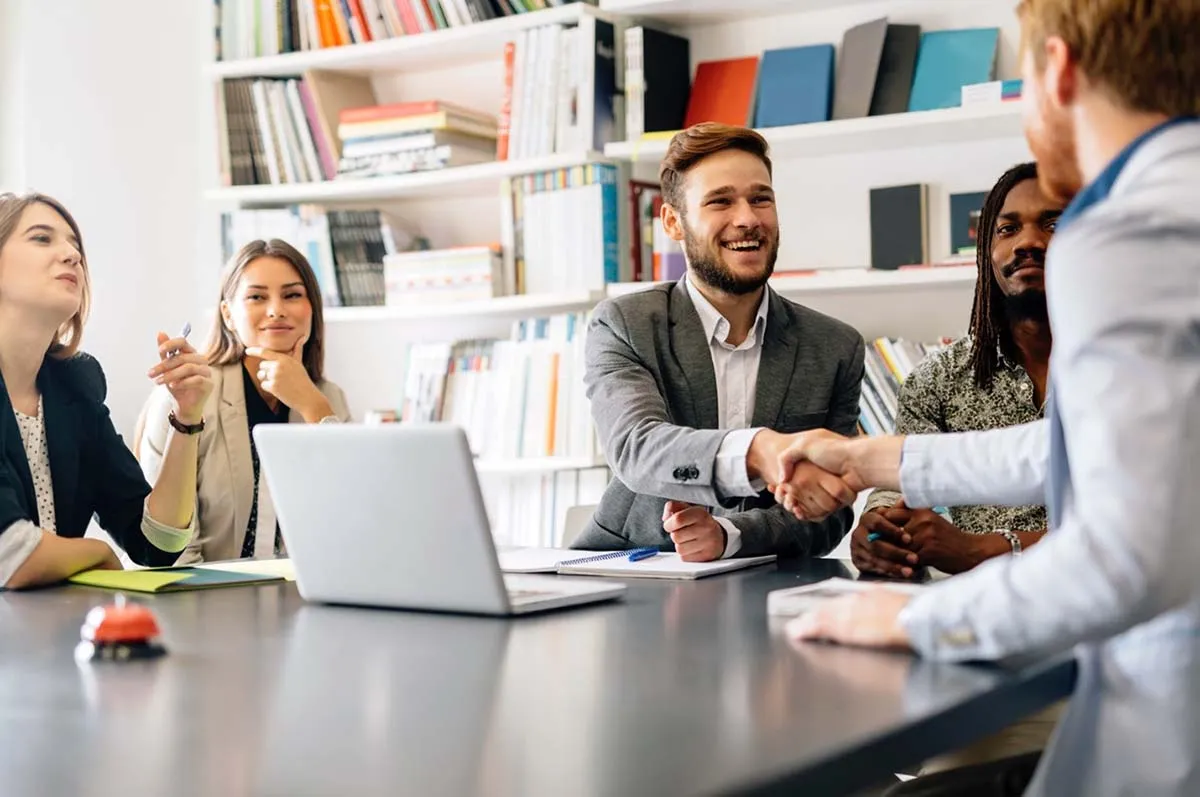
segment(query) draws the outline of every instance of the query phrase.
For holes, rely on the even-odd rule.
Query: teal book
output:
[[[957,30],[931,31],[922,34],[908,110],[919,111],[960,107],[962,86],[993,81],[994,77],[999,38],[999,28],[977,28]]]
[[[759,128],[795,125],[829,120],[833,97],[835,49],[831,43],[807,46],[768,50],[763,55],[759,69],[758,90],[753,126]]]

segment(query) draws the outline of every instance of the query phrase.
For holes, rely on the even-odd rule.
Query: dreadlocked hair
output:
[[[996,223],[1009,193],[1018,184],[1030,179],[1037,179],[1038,172],[1036,162],[1017,164],[1003,174],[987,195],[977,225],[976,245],[977,277],[974,300],[970,322],[971,349],[970,358],[976,386],[982,390],[990,389],[999,366],[1000,352],[1012,359],[1016,354],[1003,297],[994,274],[991,253]]]

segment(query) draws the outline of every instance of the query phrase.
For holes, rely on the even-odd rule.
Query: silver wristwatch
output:
[[[1020,539],[1016,533],[1008,529],[998,529],[994,532],[1004,536],[1010,544],[1013,556],[1018,556],[1022,554],[1022,545]]]

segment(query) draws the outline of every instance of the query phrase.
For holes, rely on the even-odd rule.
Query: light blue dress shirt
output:
[[[1200,121],[1176,120],[1135,141],[1067,210],[1049,250],[1046,280],[1054,342],[1051,364],[1052,395],[1047,420],[991,432],[912,437],[905,440],[900,483],[909,505],[977,503],[1022,504],[1045,500],[1051,513],[1051,533],[1023,556],[998,558],[932,588],[911,603],[900,618],[917,651],[945,660],[1000,659],[1016,654],[1061,652],[1074,646],[1080,669],[1076,692],[1028,793],[1038,797],[1200,795]]]

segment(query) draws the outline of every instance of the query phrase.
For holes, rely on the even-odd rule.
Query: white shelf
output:
[[[777,292],[787,296],[821,293],[839,293],[892,291],[943,285],[973,285],[976,279],[977,269],[972,265],[901,269],[893,271],[858,268],[828,269],[814,272],[810,275],[773,277],[768,284]],[[610,283],[607,293],[610,298],[637,292],[662,283],[657,282]]]
[[[603,457],[590,458],[547,457],[543,458],[522,458],[497,460],[479,459],[474,460],[477,472],[483,474],[521,475],[559,472],[574,470],[582,470],[608,466]]]
[[[1021,109],[1018,101],[937,110],[885,115],[782,127],[758,129],[770,145],[771,158],[821,157],[849,153],[969,142],[1021,136]],[[615,159],[658,162],[666,152],[670,137],[660,137],[647,140],[616,142],[605,145],[605,155]]]
[[[215,80],[240,77],[293,76],[310,69],[354,73],[371,73],[414,69],[429,70],[501,58],[505,44],[523,30],[549,24],[577,24],[585,15],[611,19],[608,15],[591,6],[576,3],[566,6],[500,18],[458,27],[373,42],[239,60],[210,62],[205,69],[208,76]]]
[[[383,306],[329,307],[324,309],[324,320],[329,323],[409,320],[474,316],[516,316],[564,312],[591,308],[603,295],[599,293],[581,291],[572,293],[523,295],[500,297],[488,300],[447,303],[433,303],[416,306]]]
[[[500,161],[381,177],[301,183],[223,187],[209,190],[205,195],[209,201],[235,204],[243,207],[270,206],[303,203],[352,202],[387,199],[397,200],[478,196],[481,192],[499,195],[499,180],[507,177],[612,161],[596,153],[566,153],[526,159]]]
[[[612,14],[620,14],[668,22],[676,25],[702,23],[742,19],[753,16],[762,16],[803,13],[867,2],[871,0],[739,0],[735,3],[728,0],[600,0],[600,10]]]

